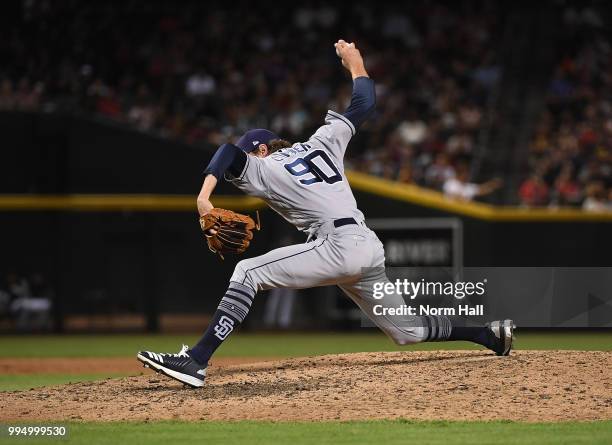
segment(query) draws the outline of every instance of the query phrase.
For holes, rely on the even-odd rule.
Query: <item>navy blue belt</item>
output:
[[[353,218],[348,217],[350,218],[340,218],[333,221],[334,228],[338,228],[347,225],[351,225],[353,224],[358,225],[357,221]],[[317,239],[316,235],[311,235],[308,239],[308,241],[313,241]]]
[[[358,224],[356,220],[354,218],[348,217],[350,218],[340,218],[333,221],[334,228],[338,228],[347,225],[355,224],[356,225]]]

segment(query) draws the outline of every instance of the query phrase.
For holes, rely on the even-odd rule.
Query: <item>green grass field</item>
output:
[[[138,444],[173,443],[181,441],[223,443],[278,444],[291,443],[295,445],[306,443],[406,443],[411,442],[456,444],[469,443],[590,443],[612,443],[612,421],[530,424],[515,422],[450,422],[366,421],[362,422],[323,422],[317,423],[297,422],[223,422],[89,423],[81,422],[69,424],[70,438],[56,442],[67,443],[108,444],[123,443]],[[50,335],[46,336],[0,336],[0,358],[57,357],[133,357],[138,350],[144,348],[159,351],[176,351],[184,343],[190,344],[197,340],[196,336],[150,335]],[[218,356],[233,357],[291,357],[338,353],[402,350],[381,334],[374,331],[336,334],[306,333],[270,334],[237,334],[219,350]],[[612,332],[519,333],[516,345],[517,349],[547,349],[612,350]],[[116,374],[49,374],[43,372],[29,375],[0,375],[0,390],[4,391],[71,382],[121,376]],[[452,349],[470,349],[470,344],[462,342],[447,343],[427,343],[409,348],[415,350]],[[48,443],[57,441],[49,439],[17,439],[0,435],[0,443]],[[136,367],[134,374],[140,373],[140,369]]]
[[[68,423],[68,438],[60,440],[0,438],[0,444],[31,443],[85,443],[89,445],[120,444],[146,445],[184,443],[261,444],[358,444],[369,443],[400,444],[530,444],[609,444],[612,439],[612,422],[531,424],[508,422],[418,422],[398,420],[393,421],[335,422],[235,422],[200,422],[196,423],[178,422],[136,423],[119,422],[113,423]]]
[[[367,333],[360,332],[348,333],[290,333],[268,334],[236,334],[220,348],[216,355],[223,357],[286,357],[357,352],[412,350],[469,349],[479,348],[468,342],[423,343],[407,347],[396,346],[386,336],[373,330]],[[197,335],[45,335],[43,336],[0,336],[0,357],[127,357],[134,356],[138,350],[144,348],[162,352],[178,351],[182,343],[192,344],[198,340]],[[534,332],[518,333],[515,345],[516,349],[612,350],[612,330],[602,332],[562,332],[554,333]]]

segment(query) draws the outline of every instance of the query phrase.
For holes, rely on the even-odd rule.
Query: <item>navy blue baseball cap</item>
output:
[[[280,137],[274,133],[266,129],[253,129],[248,131],[240,138],[236,144],[241,149],[245,152],[249,153],[257,148],[261,144],[268,144],[272,140],[276,139],[280,139]]]

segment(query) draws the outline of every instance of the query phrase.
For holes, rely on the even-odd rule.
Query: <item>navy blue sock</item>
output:
[[[496,345],[494,335],[490,329],[486,327],[469,327],[453,326],[450,335],[447,340],[450,341],[470,341],[484,346],[488,348],[492,348]]]
[[[255,295],[255,291],[248,287],[235,282],[230,282],[230,285],[213,316],[209,325],[203,336],[196,345],[191,348],[187,353],[197,362],[203,365],[207,365],[210,358],[216,350],[230,334],[246,317],[250,309]]]
[[[233,330],[240,323],[238,319],[221,310],[217,309],[211,320],[210,324],[202,337],[197,344],[192,347],[188,352],[191,357],[200,364],[207,365],[209,360],[212,355]]]

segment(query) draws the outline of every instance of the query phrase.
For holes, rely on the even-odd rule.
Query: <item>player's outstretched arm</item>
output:
[[[338,57],[340,57],[342,61],[342,65],[350,72],[353,79],[360,77],[369,77],[369,76],[365,68],[364,62],[360,52],[356,47],[354,43],[348,43],[341,39],[334,44]]]
[[[353,125],[356,128],[371,116],[375,108],[376,102],[374,83],[370,78],[365,68],[363,59],[359,50],[356,48],[354,43],[348,43],[343,40],[340,40],[334,44],[337,55],[341,58],[343,66],[350,72],[353,79],[353,91],[350,104],[346,111],[342,113]]]

